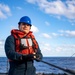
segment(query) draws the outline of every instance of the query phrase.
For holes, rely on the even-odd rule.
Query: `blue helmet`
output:
[[[26,23],[30,25],[31,26],[32,26],[31,23],[31,19],[27,16],[23,16],[20,20],[18,24],[22,23]]]

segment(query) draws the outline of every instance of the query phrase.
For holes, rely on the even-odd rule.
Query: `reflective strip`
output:
[[[30,39],[28,39],[29,46],[32,46],[32,40]]]
[[[25,45],[23,46],[28,46],[27,43],[26,39],[21,39],[21,44]]]
[[[25,38],[21,39],[21,44],[23,44],[25,46],[32,46],[32,42],[31,38],[27,39],[23,39]],[[27,45],[27,41],[28,39],[28,43]]]

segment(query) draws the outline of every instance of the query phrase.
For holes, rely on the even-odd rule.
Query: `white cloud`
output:
[[[70,37],[75,37],[75,31],[67,30],[59,30],[60,34],[61,32],[63,36]]]
[[[18,6],[19,7],[15,7],[20,10],[22,9],[22,8]]]
[[[34,5],[37,0],[25,0],[30,3],[34,3]]]
[[[39,30],[36,26],[32,25],[31,30],[32,31],[35,33],[39,32]]]
[[[75,31],[68,31],[70,30],[64,32],[67,33],[69,36],[74,37],[75,37]]]
[[[51,36],[50,35],[46,33],[42,33],[42,36],[46,38],[51,38]]]
[[[2,43],[4,42],[0,41],[0,45],[4,44]]]
[[[60,55],[58,56],[64,56],[62,55],[69,56],[75,56],[75,55],[73,55],[75,52],[75,44],[62,44],[60,45],[55,47],[55,50],[56,54]]]
[[[50,23],[46,21],[45,23],[48,27],[50,24]]]
[[[56,33],[52,33],[52,36],[58,36],[58,34]]]
[[[35,4],[37,4],[39,8],[45,12],[46,13],[51,15],[60,16],[64,16],[69,19],[73,19],[74,21],[75,17],[75,0],[68,0],[64,1],[58,0],[51,1],[45,0],[27,0],[27,2]]]
[[[4,4],[0,4],[0,19],[4,19],[8,17],[6,16],[11,16],[11,12],[9,6]]]
[[[51,49],[51,48],[50,44],[46,43],[44,43],[43,46],[43,50],[50,51]]]
[[[56,51],[58,52],[62,51],[62,47],[58,46],[60,47],[56,47]]]
[[[48,39],[50,38],[57,37],[64,37],[68,38],[66,37],[70,38],[74,38],[75,36],[75,31],[67,30],[59,30],[56,34],[56,32],[49,33],[51,34],[45,33],[43,33],[40,35]]]
[[[0,40],[0,56],[7,56],[5,55],[4,46],[4,40]]]
[[[71,57],[75,56],[75,55],[73,55],[75,52],[75,44],[67,44],[53,45],[53,46],[46,42],[42,42],[41,44],[40,42],[40,48],[43,55],[44,56],[73,56]]]
[[[46,56],[48,55],[49,56],[51,49],[51,47],[49,43],[43,42],[41,43],[40,44],[40,48],[43,55]]]
[[[3,19],[1,18],[6,18],[5,14],[2,13],[2,11],[0,11],[0,18]]]

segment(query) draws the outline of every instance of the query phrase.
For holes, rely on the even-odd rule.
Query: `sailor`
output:
[[[33,34],[34,33],[30,31],[32,24],[31,25],[31,20],[28,16],[25,16],[21,17],[18,23],[18,29],[12,29],[11,31],[11,35],[10,35],[6,38],[5,45],[5,51],[6,55],[9,60],[9,66],[10,64],[8,75],[36,75],[36,69],[34,65],[34,59],[39,62],[41,59],[42,61],[42,56],[43,58],[41,51],[37,42]]]

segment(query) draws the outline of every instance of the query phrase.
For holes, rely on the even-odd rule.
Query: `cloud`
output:
[[[56,33],[52,33],[52,36],[58,36],[58,34]]]
[[[41,42],[40,44],[40,48],[43,55],[44,56],[75,56],[75,55],[73,55],[75,52],[75,44],[64,44],[56,45],[52,45],[46,42]]]
[[[51,49],[51,48],[50,44],[46,43],[45,43],[41,46],[43,46],[43,50],[47,50],[50,51]]]
[[[69,35],[67,36],[75,37],[75,31],[68,31],[70,30],[64,32],[67,34]]]
[[[31,30],[32,31],[35,33],[39,32],[39,30],[36,26],[32,25]]]
[[[50,24],[50,23],[46,21],[45,23],[48,27]]]
[[[41,42],[40,44],[40,48],[43,55],[46,56],[50,54],[51,48],[50,44],[45,42]]]
[[[22,8],[18,6],[19,7],[15,7],[19,10],[22,10]]]
[[[42,36],[46,38],[51,38],[51,36],[50,35],[46,33],[42,33]]]
[[[9,16],[11,16],[11,12],[9,6],[4,4],[0,4],[0,19],[4,19],[8,17]]]
[[[61,32],[63,36],[70,37],[75,37],[75,31],[65,30],[59,30],[60,34]]]
[[[66,51],[71,52],[75,52],[74,49],[75,51],[75,44],[62,44],[60,45],[55,47],[55,50],[58,52],[68,52]]]
[[[5,56],[4,45],[4,40],[0,40],[0,56]]]
[[[50,35],[46,33],[42,33],[42,36],[46,38],[50,38],[57,37],[63,37],[74,38],[75,36],[75,31],[73,30],[74,31],[70,30],[58,30],[57,34],[56,32],[54,32],[50,33]]]
[[[39,36],[42,37],[49,39],[61,37],[71,38],[75,38],[75,31],[69,30],[58,30],[57,32],[53,32],[48,34],[49,33],[43,33]]]
[[[64,49],[62,47],[58,46],[58,48],[57,46],[55,50],[58,52],[62,51]]]
[[[74,54],[75,52],[75,44],[62,44],[53,48],[56,48],[54,49],[56,54],[60,56],[65,56],[63,55],[68,56],[73,56],[71,57],[75,56]]]
[[[51,15],[55,15],[55,16],[59,17],[63,16],[69,19],[70,19],[74,20],[75,18],[75,0],[65,0],[67,1],[55,0],[51,1],[45,0],[27,0],[27,2],[38,5],[38,7],[46,13]]]

